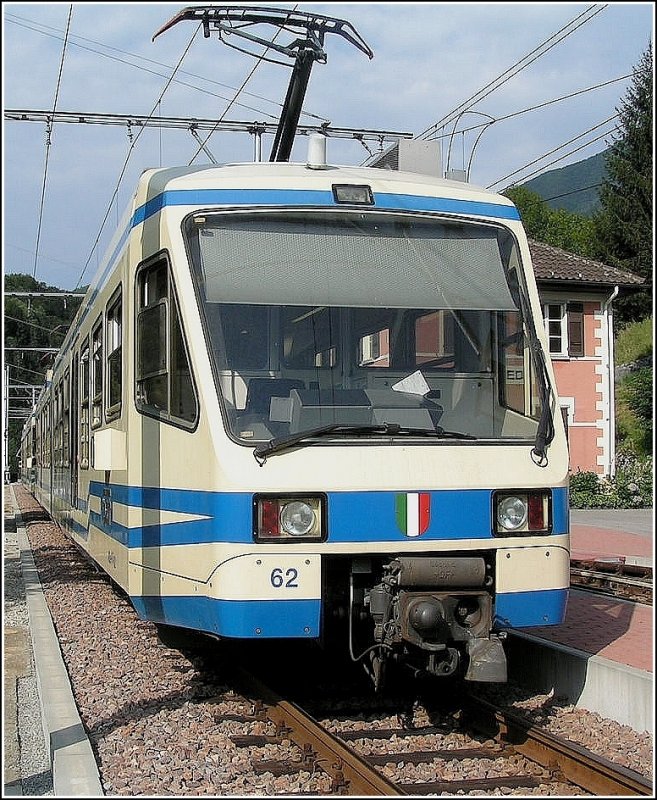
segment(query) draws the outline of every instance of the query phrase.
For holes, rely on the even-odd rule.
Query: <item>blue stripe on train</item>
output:
[[[138,208],[133,215],[131,225],[136,226],[168,206],[188,205],[205,207],[216,206],[264,205],[279,206],[337,206],[332,192],[320,190],[274,189],[190,189],[164,191]],[[451,213],[519,220],[520,216],[515,207],[493,202],[486,202],[438,197],[376,192],[374,196],[374,208],[379,209]]]
[[[135,597],[130,598],[141,618],[157,623],[172,625],[233,638],[315,638],[319,636],[321,607],[320,599],[276,601],[261,600],[237,601],[194,596],[155,596]],[[559,624],[564,621],[568,593],[566,589],[497,594],[495,605],[494,626],[495,630]]]
[[[494,625],[496,629],[505,628],[517,628],[559,624],[564,622],[568,595],[568,589],[554,589],[552,590],[528,591],[509,593],[497,593],[495,600],[495,606]]]
[[[172,596],[167,597],[147,596],[130,598],[140,617],[156,623],[168,624],[234,638],[315,638],[319,637],[321,600],[242,601],[217,599],[204,597]]]
[[[92,482],[89,489],[92,495],[102,498],[109,487],[112,503],[163,511],[192,514],[205,519],[154,524],[141,527],[126,528],[114,522],[107,526],[99,514],[91,514],[91,523],[128,547],[146,547],[223,542],[249,544],[253,542],[253,513],[251,493],[220,493],[190,490],[145,488],[116,485],[107,486],[99,482]],[[409,541],[397,526],[395,508],[396,492],[330,492],[328,496],[329,543],[396,542]],[[418,543],[464,539],[491,540],[492,490],[442,490],[428,493],[431,499],[430,525],[426,532],[413,540]],[[568,489],[556,487],[553,491],[553,534],[568,533]]]

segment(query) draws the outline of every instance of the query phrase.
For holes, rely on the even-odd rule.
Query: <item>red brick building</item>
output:
[[[567,424],[571,470],[593,471],[601,475],[613,475],[615,471],[615,443],[614,336],[613,322],[614,302],[620,292],[640,288],[645,280],[638,276],[530,239],[530,247],[543,313],[562,411]]]

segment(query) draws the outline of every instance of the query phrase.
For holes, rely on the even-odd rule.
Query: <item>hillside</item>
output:
[[[549,171],[534,178],[521,185],[541,196],[551,208],[556,209],[562,208],[570,212],[574,212],[589,216],[599,210],[598,190],[597,185],[606,177],[605,155],[606,151],[602,152],[588,158],[565,167]],[[595,187],[582,191],[576,191],[585,187]]]

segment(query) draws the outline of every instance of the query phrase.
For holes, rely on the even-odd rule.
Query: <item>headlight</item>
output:
[[[284,504],[280,512],[280,521],[282,529],[293,536],[303,536],[308,534],[312,529],[315,523],[316,519],[314,511],[307,503],[299,501]]]
[[[551,504],[551,491],[542,489],[527,491],[495,492],[493,496],[493,518],[495,522],[493,529],[494,535],[550,533],[552,524]]]
[[[254,539],[258,542],[278,542],[288,540],[292,538],[317,541],[325,540],[326,532],[326,500],[324,496],[309,495],[265,496],[254,496]]]
[[[506,496],[500,500],[497,510],[497,517],[498,525],[502,528],[510,531],[519,529],[524,525],[527,519],[528,510],[526,498],[515,496]]]

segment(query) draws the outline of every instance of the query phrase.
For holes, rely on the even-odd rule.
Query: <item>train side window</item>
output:
[[[121,412],[122,384],[122,299],[120,289],[118,295],[111,301],[106,314],[106,344],[107,358],[106,372],[107,378],[107,406],[106,411],[107,419],[113,419],[119,416]]]
[[[54,396],[54,466],[58,467],[61,466],[62,452],[62,384],[60,380],[55,389]]]
[[[49,399],[44,409],[44,423],[43,427],[44,431],[44,459],[43,457],[44,467],[49,469],[51,466],[51,444],[52,440],[51,417],[51,402]]]
[[[89,346],[86,341],[81,351],[80,360],[80,386],[79,443],[80,465],[80,469],[88,469],[89,465],[89,397],[90,379],[89,356]]]
[[[162,259],[142,268],[137,277],[137,307],[136,398],[137,406],[141,411],[166,419],[174,419],[193,424],[196,420],[198,407],[176,299],[169,277],[167,261]]]
[[[92,333],[92,342],[91,355],[92,359],[91,370],[92,391],[91,428],[98,428],[102,423],[103,374],[103,334],[102,317],[98,322]]]
[[[68,465],[69,459],[69,443],[70,405],[70,372],[68,368],[65,373],[62,385],[62,431],[61,454],[61,466]]]

